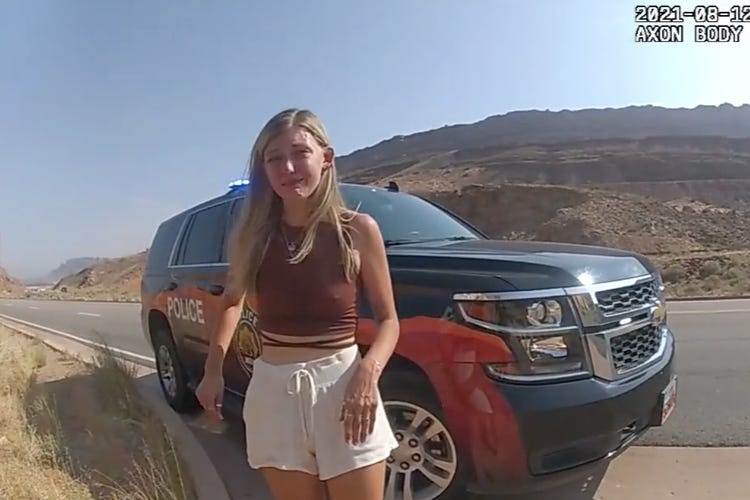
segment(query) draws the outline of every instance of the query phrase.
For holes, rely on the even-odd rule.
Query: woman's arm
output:
[[[382,370],[392,355],[399,338],[399,326],[384,243],[382,236],[376,222],[370,216],[359,214],[353,221],[355,247],[359,251],[361,278],[378,326],[378,330],[374,340],[349,383],[343,403],[340,419],[344,424],[346,441],[355,444],[361,443],[373,432],[378,404],[377,387]]]
[[[206,412],[209,418],[218,421],[223,419],[221,411],[224,393],[223,370],[223,363],[241,314],[244,300],[244,294],[233,293],[226,291],[222,303],[223,311],[217,326],[210,336],[208,354],[204,366],[204,373],[195,393],[199,402]]]
[[[371,370],[379,379],[380,372],[392,355],[396,346],[399,336],[399,323],[396,310],[389,268],[383,238],[376,222],[371,216],[359,214],[355,219],[358,238],[358,248],[360,255],[362,281],[372,310],[378,325],[378,330],[373,343],[362,361],[362,365]]]
[[[223,362],[230,345],[240,317],[242,312],[245,295],[240,293],[234,293],[227,291],[222,301],[222,312],[219,321],[215,330],[210,336],[208,353],[204,366],[204,376],[210,376],[221,377],[223,373]]]

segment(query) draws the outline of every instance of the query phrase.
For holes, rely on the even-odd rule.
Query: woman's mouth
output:
[[[294,188],[299,187],[303,184],[303,179],[299,178],[300,179],[289,179],[282,182],[282,186],[288,188]]]

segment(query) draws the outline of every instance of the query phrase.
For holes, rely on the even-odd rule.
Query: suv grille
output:
[[[601,291],[596,294],[598,303],[600,308],[605,315],[609,315],[621,313],[650,304],[657,296],[655,285],[653,281],[649,281],[635,285],[609,290]]]
[[[659,349],[661,341],[661,332],[659,327],[655,325],[648,325],[636,330],[611,338],[610,342],[613,364],[615,369],[618,374],[628,371],[639,366],[644,363],[655,354]]]

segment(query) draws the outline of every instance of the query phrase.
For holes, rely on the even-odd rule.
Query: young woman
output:
[[[289,109],[274,116],[261,131],[252,150],[248,192],[243,213],[230,240],[230,271],[224,312],[213,336],[197,398],[209,415],[220,419],[223,390],[222,366],[245,300],[256,307],[263,346],[247,390],[243,414],[246,425],[247,453],[250,466],[260,470],[276,500],[373,500],[384,498],[385,460],[397,444],[384,410],[378,389],[379,375],[394,351],[399,330],[383,238],[375,221],[367,215],[351,212],[345,206],[338,189],[333,150],[320,120],[308,110]],[[357,322],[357,297],[364,290],[379,324],[379,333],[364,357],[360,356],[354,335]]]

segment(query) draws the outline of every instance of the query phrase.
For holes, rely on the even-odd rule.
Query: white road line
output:
[[[101,317],[101,315],[96,313],[78,312],[77,311],[76,315],[95,317]]]
[[[736,313],[750,313],[750,308],[745,309],[717,309],[695,310],[674,310],[672,311],[668,310],[668,315],[681,314],[713,314]]]
[[[705,299],[694,299],[682,300],[677,298],[667,299],[668,303],[693,304],[703,304],[721,302],[726,302],[741,303],[750,301],[750,298],[726,298],[718,297],[714,299],[709,298]]]
[[[35,310],[39,310],[40,308],[36,306],[28,306],[29,309]]]
[[[137,353],[109,346],[65,332],[3,314],[0,314],[0,317],[10,321],[18,323],[66,338],[97,349],[105,349],[122,356],[125,356],[147,362],[154,363],[155,359],[151,356],[145,356]]]

